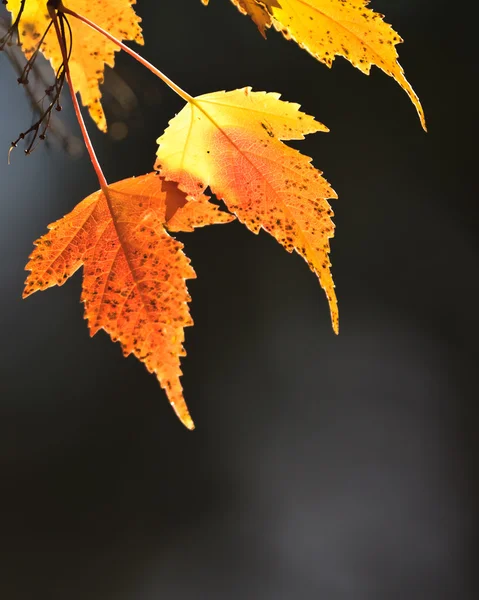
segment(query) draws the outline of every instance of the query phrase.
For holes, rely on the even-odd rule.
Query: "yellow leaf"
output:
[[[82,104],[87,107],[93,119],[101,131],[106,131],[107,127],[104,112],[100,100],[102,95],[99,87],[104,78],[104,65],[114,67],[114,54],[119,48],[106,38],[76,19],[69,19],[72,32],[72,52],[69,65],[76,92],[80,93]],[[140,24],[141,19],[137,16],[132,7],[137,0],[110,0],[106,1],[68,0],[67,7],[87,17],[119,39],[132,40],[143,45],[143,40]],[[39,41],[50,23],[46,0],[26,0],[19,26],[20,41],[26,57],[30,58],[35,51]],[[41,47],[41,51],[51,62],[53,68],[56,72],[63,62],[61,50],[53,27],[51,27]],[[7,6],[15,20],[21,6],[22,0],[9,0]]]
[[[329,259],[329,240],[334,234],[334,226],[331,219],[333,213],[326,199],[337,196],[318,170],[311,165],[310,158],[285,145],[280,140],[303,139],[305,134],[328,130],[312,117],[299,111],[299,105],[281,101],[278,93],[252,92],[250,88],[226,92],[216,92],[197,97],[174,118],[159,140],[156,167],[166,179],[177,181],[181,189],[194,199],[208,187],[252,232],[257,233],[263,228],[279,241],[289,252],[296,250],[306,261],[319,278],[328,298],[334,331],[338,331],[338,312]]]
[[[249,0],[248,5],[256,5],[239,11],[249,14],[257,24],[254,11],[259,10],[271,15],[271,21],[258,26],[263,35],[266,28],[271,24],[288,39],[292,39],[317,59],[331,68],[335,55],[341,55],[364,73],[369,74],[371,66],[375,65],[397,81],[406,92],[417,110],[422,126],[426,130],[425,116],[418,97],[404,75],[404,71],[398,61],[396,45],[403,41],[390,25],[383,21],[383,15],[375,12],[367,7],[369,0]],[[236,5],[238,0],[231,0]]]

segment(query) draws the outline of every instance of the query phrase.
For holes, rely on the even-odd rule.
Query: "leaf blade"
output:
[[[194,106],[188,105],[171,121],[167,130],[158,140],[159,146],[155,168],[159,169],[165,178],[178,182],[180,189],[192,196],[201,194],[208,185],[215,195],[224,201],[229,210],[255,234],[263,229],[269,233],[289,252],[296,250],[308,263],[319,279],[328,299],[334,332],[338,332],[338,312],[337,301],[330,269],[329,252],[329,239],[334,235],[333,214],[327,199],[337,196],[320,172],[311,165],[311,159],[282,143],[277,135],[288,135],[281,123],[280,115],[282,106],[288,123],[292,108],[279,99],[278,95],[251,91],[246,88],[229,92],[216,92],[221,102],[211,103],[212,94],[196,98]],[[246,91],[252,106],[264,107],[265,98],[275,109],[275,119],[266,127],[263,119],[258,116],[258,111],[244,112],[243,120],[239,121],[234,110],[232,115],[228,110],[228,99],[235,108]],[[310,130],[320,130],[312,125],[309,117],[294,107],[298,124],[294,135],[303,135]]]
[[[165,228],[171,225],[175,231],[190,231],[195,227],[231,221],[234,217],[221,212],[204,197],[197,203],[202,209],[190,208],[185,194],[173,184],[166,182],[154,172],[144,176],[121,181],[91,195],[74,208],[72,212],[50,226],[48,233],[38,240],[26,268],[30,273],[27,278],[24,296],[54,285],[61,285],[83,265],[83,287],[82,296],[91,336],[103,328],[114,341],[120,342],[124,355],[134,354],[155,375],[179,418],[191,430],[194,425],[184,400],[181,382],[180,357],[184,356],[184,328],[193,324],[188,307],[190,299],[185,280],[197,277],[183,250],[183,245],[168,234]]]
[[[272,26],[288,40],[293,40],[302,48],[319,61],[331,67],[336,56],[342,56],[365,74],[369,74],[371,66],[375,65],[397,82],[407,94],[416,109],[423,129],[427,130],[424,112],[419,98],[406,78],[403,69],[399,63],[396,45],[403,41],[390,25],[383,20],[384,15],[367,8],[370,0],[250,0],[246,1],[232,0],[242,14],[248,14],[257,25],[262,35],[265,36],[265,28]],[[259,9],[269,18],[258,24],[255,14]]]

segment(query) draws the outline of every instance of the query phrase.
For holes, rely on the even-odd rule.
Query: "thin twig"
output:
[[[69,57],[67,54],[64,37],[64,30],[62,35],[58,17],[56,10],[52,6],[48,6],[49,13],[54,25],[56,33],[62,54],[65,74],[70,92],[74,109],[87,150],[94,169],[96,173],[100,186],[103,191],[107,190],[108,184],[100,165],[87,130],[72,82],[69,66]],[[69,28],[69,24],[65,17],[61,17],[67,22]]]
[[[5,35],[0,41],[0,51],[4,49],[5,45],[11,45],[11,41],[15,33],[17,40],[17,45],[21,46],[20,39],[18,33],[18,26],[25,7],[26,0],[21,0],[21,2],[17,16],[15,20],[10,27]],[[7,1],[3,0],[2,4],[7,5]]]

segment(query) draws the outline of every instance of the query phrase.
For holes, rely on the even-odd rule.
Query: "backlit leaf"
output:
[[[187,202],[185,194],[172,182],[165,182],[153,173],[141,177],[128,179],[109,186],[107,190],[95,192],[76,206],[71,213],[49,226],[49,232],[39,239],[26,267],[29,272],[23,297],[55,285],[61,285],[83,265],[83,301],[91,335],[103,328],[114,341],[120,341],[125,356],[132,354],[144,363],[150,372],[155,373],[178,416],[189,429],[194,427],[184,400],[180,378],[180,357],[186,355],[183,348],[184,328],[193,324],[188,308],[189,297],[185,280],[196,277],[189,260],[183,252],[183,245],[168,234],[164,227],[170,227],[174,231],[190,231],[195,227],[230,221],[235,217],[219,210],[204,197],[198,202]]]
[[[317,59],[331,68],[335,55],[341,55],[364,73],[369,74],[371,66],[375,65],[397,81],[409,96],[419,115],[423,128],[426,129],[425,116],[418,97],[404,75],[404,71],[398,61],[396,45],[403,41],[390,25],[384,22],[383,15],[368,8],[369,0],[249,0],[238,5],[238,0],[231,0],[243,14],[249,14],[258,26],[261,33],[265,36],[265,29],[272,25],[288,39],[292,39]],[[258,12],[266,17],[259,22],[257,16]]]
[[[165,132],[159,139],[156,168],[168,179],[178,182],[181,190],[195,198],[209,186],[213,192],[252,232],[257,233],[263,228],[273,236],[290,252],[296,250],[306,261],[319,278],[328,298],[334,331],[338,332],[338,312],[329,259],[329,239],[334,235],[333,214],[327,200],[337,196],[318,170],[311,165],[311,159],[286,145],[279,140],[302,139],[305,134],[328,130],[312,117],[299,111],[299,105],[281,101],[278,93],[252,92],[250,88],[227,92],[216,92],[197,97],[174,118]]]

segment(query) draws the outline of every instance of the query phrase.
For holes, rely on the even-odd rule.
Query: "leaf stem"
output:
[[[96,173],[100,186],[103,191],[108,188],[108,184],[97,157],[86,127],[72,81],[69,66],[69,58],[67,53],[64,39],[59,26],[57,13],[54,7],[49,4],[48,8],[50,16],[53,22],[63,58],[64,69],[76,116],[91,162]]]
[[[66,7],[60,1],[59,6],[59,11],[68,14],[84,23],[104,36],[123,50],[158,77],[186,102],[195,104],[194,98],[176,84],[162,72],[144,58],[97,24],[85,17]]]

